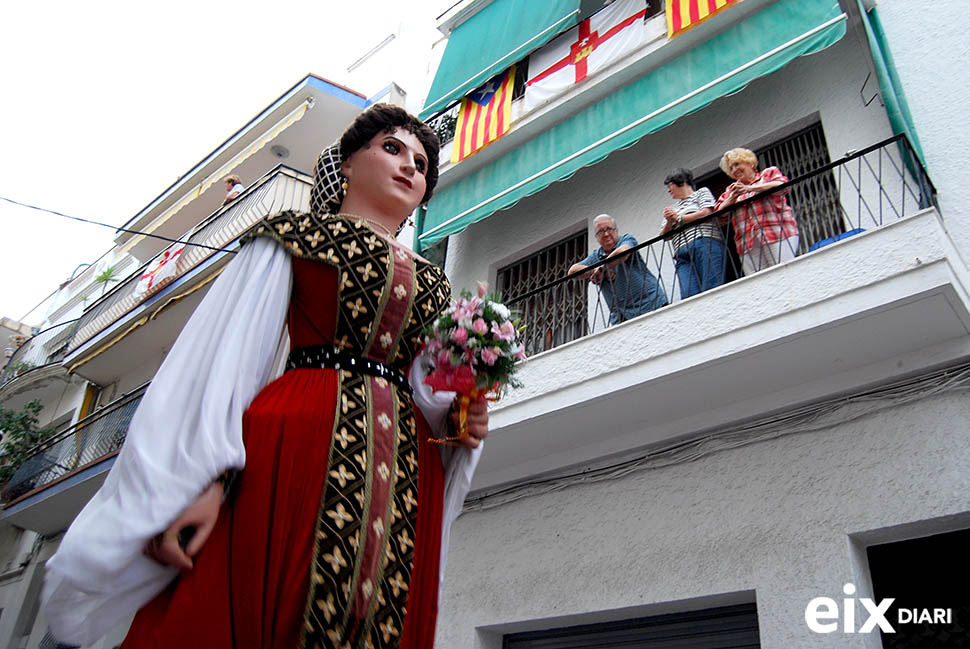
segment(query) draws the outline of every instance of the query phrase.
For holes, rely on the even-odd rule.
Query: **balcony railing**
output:
[[[7,483],[0,496],[4,502],[10,502],[30,492],[49,485],[60,478],[98,461],[121,448],[127,433],[131,420],[147,388],[145,384],[71,426],[39,446],[25,461]]]
[[[536,354],[681,299],[681,281],[701,275],[692,258],[678,274],[670,239],[702,223],[710,223],[721,229],[725,250],[719,271],[725,283],[763,269],[757,262],[746,270],[739,260],[730,231],[732,214],[773,194],[785,194],[798,223],[800,236],[811,239],[800,243],[808,252],[938,204],[934,186],[906,138],[899,134],[793,179],[776,188],[722,209],[701,220],[681,226],[662,236],[656,236],[615,257],[592,264],[585,271],[556,279],[533,289],[505,295],[510,305],[518,308],[527,327],[526,353]],[[784,240],[775,244],[756,230],[755,240],[776,257],[789,258],[799,254],[799,248]],[[600,282],[591,286],[586,300],[564,299],[564,295],[575,296],[568,283],[588,280],[597,269]],[[632,279],[643,274],[632,267],[643,262],[649,278],[645,283]],[[817,226],[822,219],[828,224],[824,229]]]
[[[41,331],[25,341],[21,346],[17,348],[7,362],[0,376],[0,387],[31,370],[60,362],[63,358],[78,323],[77,319],[58,324]]]
[[[186,241],[187,245],[177,261],[177,271],[172,281],[188,273],[238,238],[265,216],[288,209],[303,210],[308,208],[312,177],[281,164],[261,178],[229,205],[221,207],[196,227]],[[72,352],[133,310],[147,298],[135,294],[135,289],[142,275],[154,261],[154,257],[87,309],[80,320],[67,352]]]

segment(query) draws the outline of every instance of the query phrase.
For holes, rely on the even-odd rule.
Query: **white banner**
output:
[[[133,293],[136,300],[140,300],[147,295],[157,290],[176,275],[178,259],[184,249],[184,244],[178,243],[171,246],[160,254],[145,270],[137,283]]]
[[[524,98],[526,111],[536,108],[641,46],[647,41],[644,18],[646,8],[644,0],[618,0],[552,41],[529,57],[529,79]]]

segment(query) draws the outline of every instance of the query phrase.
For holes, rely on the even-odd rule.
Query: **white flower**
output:
[[[509,319],[511,316],[510,310],[503,303],[493,302],[491,305],[493,311],[503,319]]]
[[[471,317],[466,317],[468,318],[463,318],[459,319],[458,323],[461,327],[466,329],[471,330],[472,328],[473,321]]]

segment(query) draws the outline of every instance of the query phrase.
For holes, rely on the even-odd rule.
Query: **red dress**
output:
[[[242,429],[248,459],[193,570],[184,573],[136,615],[123,647],[192,648],[399,647],[409,649],[429,649],[433,645],[437,603],[444,476],[439,451],[431,442],[427,423],[406,392],[389,381],[343,369],[293,369],[265,387],[249,405]],[[328,343],[406,373],[421,345],[421,331],[445,306],[451,293],[441,270],[404,252],[351,220],[287,213],[265,220],[258,233],[276,239],[293,254],[293,285],[287,322],[292,348]]]

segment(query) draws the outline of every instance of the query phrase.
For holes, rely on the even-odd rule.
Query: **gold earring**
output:
[[[346,180],[344,180],[341,186],[343,196],[345,197],[347,192],[348,186],[348,184]]]

